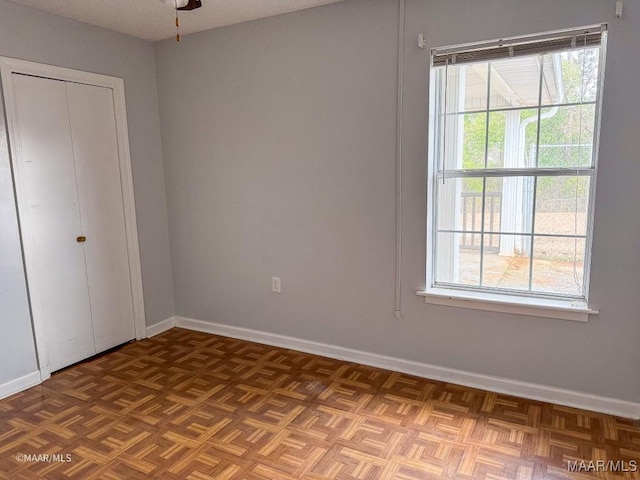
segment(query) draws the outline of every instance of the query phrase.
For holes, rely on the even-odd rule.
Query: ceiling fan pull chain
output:
[[[179,13],[177,0],[175,0],[176,16],[175,20],[176,30],[176,41],[179,42],[180,42],[180,35],[179,28],[180,26]]]

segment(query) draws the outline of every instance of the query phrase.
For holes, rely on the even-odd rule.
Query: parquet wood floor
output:
[[[128,480],[133,479],[241,480],[344,479],[375,480],[458,479],[523,480],[536,479],[640,479],[640,472],[612,473],[568,472],[566,463],[577,460],[604,460],[625,461],[625,469],[640,461],[640,422],[437,382],[347,362],[177,328],[59,372],[41,385],[0,401],[0,478],[14,480],[35,478]],[[20,455],[58,455],[71,461],[21,462]]]

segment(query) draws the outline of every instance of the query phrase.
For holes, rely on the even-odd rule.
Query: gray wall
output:
[[[637,34],[640,29],[640,3],[629,0],[623,20],[614,19],[614,1],[592,0],[407,0],[405,45],[404,202],[403,319],[394,320],[396,88],[398,2],[394,0],[347,0],[346,2],[188,36],[179,44],[171,40],[155,43],[177,315],[287,335],[466,370],[640,402],[640,257],[636,251],[640,236],[640,151],[637,147],[640,101],[636,86],[640,73]],[[592,276],[592,301],[603,312],[585,324],[426,305],[414,292],[424,287],[428,52],[416,48],[417,33],[426,33],[433,46],[553,30],[604,21],[611,23],[604,105]],[[270,293],[270,276],[282,276],[282,295]]]
[[[130,140],[146,310],[148,324],[153,324],[172,316],[174,311],[167,227],[167,217],[154,59],[152,44],[146,42],[5,1],[0,0],[0,55],[110,75],[124,78],[125,82]],[[18,244],[17,227],[8,167],[7,148],[3,138],[0,142],[0,301],[0,383],[27,373],[35,368],[34,350]]]
[[[0,100],[0,332],[0,384],[37,370],[37,366],[30,315],[16,212],[15,202],[8,151],[3,104]]]

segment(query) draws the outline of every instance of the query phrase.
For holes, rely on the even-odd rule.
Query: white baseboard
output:
[[[165,320],[147,327],[146,331],[147,337],[152,337],[170,329],[176,326],[176,321],[177,317],[172,317]]]
[[[33,386],[37,385],[41,383],[41,376],[39,371],[35,371],[10,381],[0,384],[0,399],[13,395]]]
[[[182,328],[265,344],[362,364],[445,382],[546,402],[634,419],[640,419],[640,403],[631,402],[564,389],[499,377],[480,374],[366,352],[275,334],[248,329],[180,317],[174,317],[162,323],[164,330],[158,328],[158,333],[174,326]]]
[[[275,346],[400,372],[430,379],[541,401],[615,415],[628,418],[640,419],[640,403],[636,403],[607,397],[603,397],[575,391],[470,372],[392,357],[265,332],[180,317],[172,317],[147,328],[147,337],[155,336],[176,326],[182,328]],[[0,399],[4,398],[41,383],[40,372],[35,371],[16,379],[0,384]]]
[[[39,371],[35,371],[13,380],[0,384],[0,399],[7,397],[25,390],[42,382],[40,373]],[[173,317],[147,327],[146,332],[148,337],[155,336],[176,326],[176,317]]]

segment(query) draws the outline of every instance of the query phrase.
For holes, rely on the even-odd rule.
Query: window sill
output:
[[[496,293],[478,292],[441,288],[431,288],[425,291],[420,291],[416,294],[424,297],[425,303],[432,304],[487,311],[558,319],[587,322],[590,315],[596,315],[600,311],[591,309],[583,302],[577,301],[545,299],[539,298]]]

